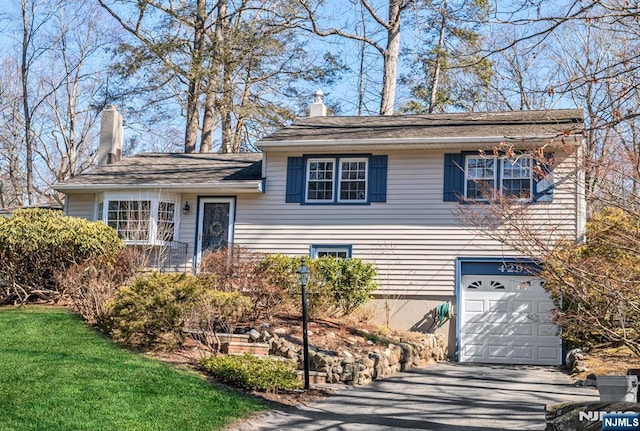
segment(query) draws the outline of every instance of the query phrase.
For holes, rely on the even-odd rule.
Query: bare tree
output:
[[[337,36],[366,44],[377,50],[382,58],[383,67],[382,74],[382,87],[380,93],[380,115],[392,115],[394,111],[395,96],[397,81],[398,59],[399,59],[402,16],[403,12],[414,3],[414,0],[388,0],[384,11],[377,10],[369,0],[359,0],[360,5],[368,12],[369,17],[383,32],[386,40],[380,41],[371,35],[354,33],[343,28],[329,27],[325,28],[320,22],[318,7],[320,3],[314,5],[309,0],[297,0],[306,11],[310,26],[304,28],[320,37]]]
[[[95,154],[92,140],[96,137],[95,128],[100,108],[106,104],[101,95],[106,73],[97,57],[101,55],[106,43],[110,42],[100,25],[102,20],[101,11],[89,3],[76,1],[72,6],[61,5],[51,20],[49,32],[52,48],[47,58],[52,73],[42,77],[42,85],[47,95],[41,114],[48,124],[46,128],[47,132],[39,141],[36,152],[40,157],[40,162],[49,169],[51,176],[45,179],[59,181],[74,177],[92,166]],[[83,7],[78,8],[80,2]]]
[[[34,178],[34,151],[36,135],[34,128],[34,118],[45,98],[38,90],[39,86],[32,79],[33,68],[41,57],[49,48],[40,37],[52,15],[52,9],[48,8],[45,0],[20,0],[20,7],[22,29],[20,65],[20,74],[22,89],[21,99],[22,103],[24,136],[25,160],[26,201],[30,205],[34,204],[36,200]]]
[[[178,93],[168,97],[178,100],[186,92],[185,105],[187,121],[184,147],[186,152],[195,152],[198,135],[200,134],[200,152],[207,152],[215,149],[214,136],[220,136],[219,152],[240,152],[249,136],[248,126],[263,116],[261,127],[272,127],[273,113],[281,117],[275,124],[280,125],[294,116],[291,109],[281,108],[257,113],[255,109],[275,106],[277,97],[285,91],[290,95],[296,91],[296,81],[312,82],[326,78],[332,73],[332,69],[322,72],[317,61],[309,57],[296,33],[299,10],[288,2],[280,1],[267,5],[263,2],[248,0],[236,3],[227,0],[167,3],[153,0],[112,2],[98,1],[134,39],[134,43],[121,44],[121,51],[128,57],[126,73],[132,74],[142,71],[149,77],[149,88],[158,89],[163,81],[177,83]],[[291,46],[282,45],[285,39]]]

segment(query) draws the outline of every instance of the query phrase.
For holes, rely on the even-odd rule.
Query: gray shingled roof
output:
[[[356,140],[370,141],[396,139],[415,139],[491,137],[501,137],[510,138],[539,136],[544,137],[567,134],[581,134],[583,127],[583,113],[581,109],[565,109],[561,110],[491,112],[483,113],[453,113],[395,116],[372,116],[368,117],[344,116],[311,117],[299,120],[291,125],[261,139],[256,145],[268,147],[270,143],[285,142]]]
[[[62,183],[57,184],[54,188],[67,189],[85,185],[125,185],[129,187],[139,186],[144,187],[154,186],[161,187],[170,185],[197,186],[212,184],[261,181],[262,175],[262,153],[218,154],[151,153],[147,153],[128,157],[114,164],[102,166]]]

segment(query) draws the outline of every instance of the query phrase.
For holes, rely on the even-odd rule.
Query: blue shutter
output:
[[[456,154],[444,154],[444,177],[443,181],[444,185],[443,190],[443,201],[448,202],[458,202],[464,191],[464,156],[460,153]]]
[[[303,203],[304,185],[304,157],[289,157],[287,161],[287,171],[286,194],[285,203]]]
[[[386,202],[387,194],[387,155],[376,155],[370,157],[369,188],[370,192],[369,197],[369,202]]]
[[[553,158],[552,154],[544,154],[544,162],[539,164],[540,169],[534,169],[533,176],[534,189],[533,192],[533,202],[549,202],[553,201],[554,182],[553,177]],[[537,163],[535,159],[533,163]]]

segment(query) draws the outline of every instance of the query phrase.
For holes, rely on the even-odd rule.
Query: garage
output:
[[[458,361],[463,362],[471,362],[511,364],[558,365],[562,364],[562,342],[556,327],[551,321],[551,312],[553,304],[548,293],[543,287],[543,282],[539,277],[521,274],[526,273],[520,266],[500,264],[496,272],[507,272],[509,267],[517,268],[506,275],[486,274],[489,263],[483,263],[483,269],[477,274],[463,274],[471,271],[469,267],[462,271],[458,292],[458,321],[459,325],[458,346]],[[495,262],[489,265],[496,267]]]

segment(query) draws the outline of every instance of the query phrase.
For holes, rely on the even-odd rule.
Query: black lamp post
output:
[[[302,301],[303,337],[303,354],[304,376],[304,389],[309,391],[310,387],[309,370],[310,366],[309,362],[308,339],[308,321],[307,308],[306,287],[309,281],[311,272],[309,268],[305,263],[305,259],[303,258],[300,266],[296,271],[297,281],[301,287]]]

